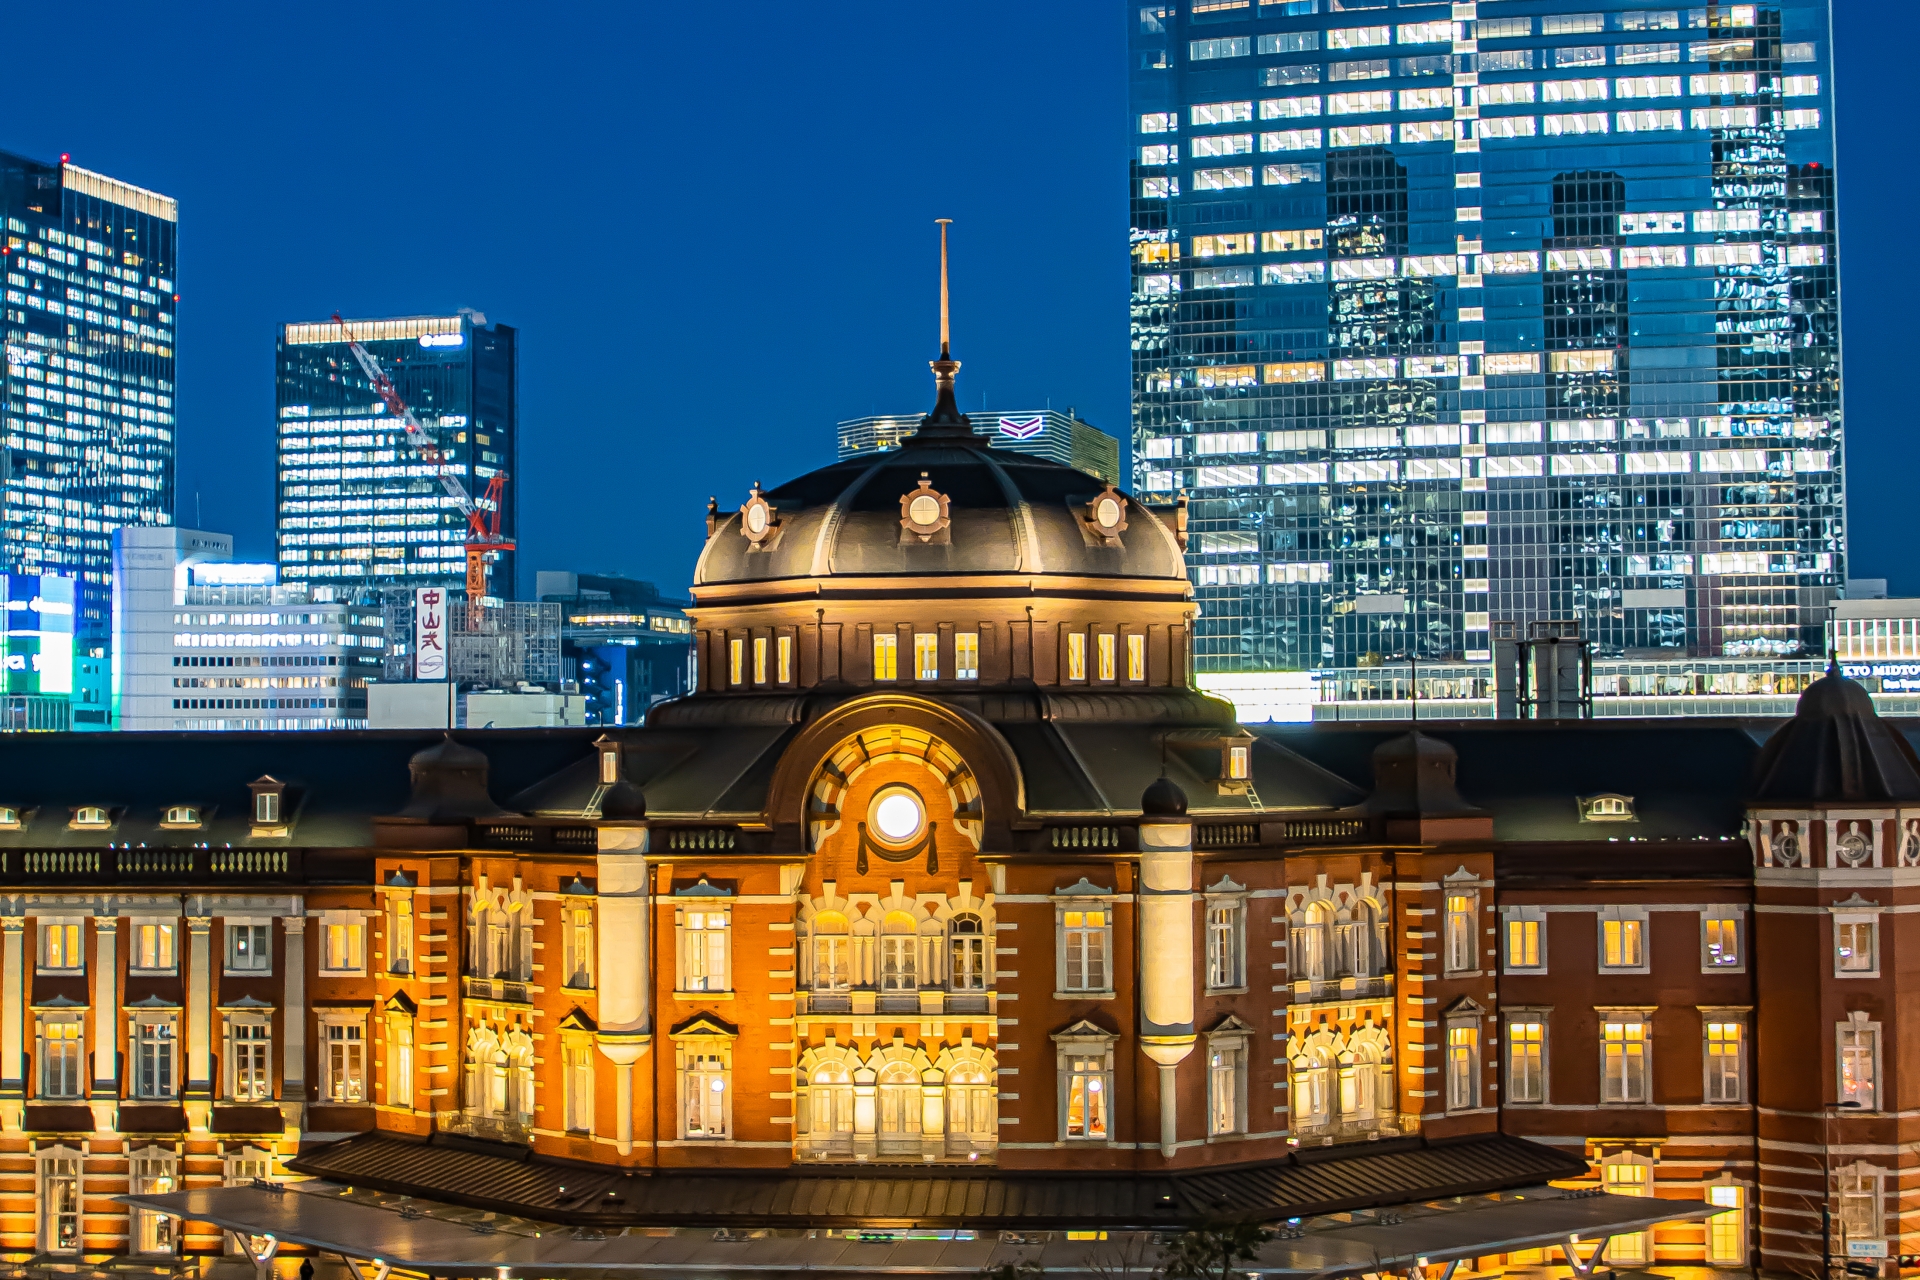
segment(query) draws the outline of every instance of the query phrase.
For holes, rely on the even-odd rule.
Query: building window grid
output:
[[[238,1102],[271,1100],[273,1089],[271,1066],[271,1024],[262,1016],[234,1016],[229,1023],[229,1098]]]
[[[1477,891],[1450,890],[1446,895],[1444,925],[1444,968],[1447,973],[1464,973],[1478,970],[1478,936],[1480,925],[1479,895]]]
[[[1242,989],[1246,986],[1245,931],[1245,901],[1238,897],[1210,898],[1206,902],[1206,933],[1205,940],[1207,969],[1206,988],[1211,991],[1226,991]]]
[[[1739,1104],[1745,1101],[1746,1089],[1745,1021],[1742,1015],[1710,1013],[1705,1014],[1704,1029],[1705,1071],[1704,1100],[1709,1105]]]
[[[1480,1058],[1480,1028],[1478,1018],[1451,1018],[1446,1025],[1445,1075],[1447,1111],[1477,1110],[1481,1101]]]
[[[1547,1101],[1547,1020],[1544,1013],[1531,1011],[1510,1011],[1507,1016],[1505,1031],[1507,1079],[1504,1101],[1510,1104],[1538,1104]]]
[[[1649,1100],[1649,1026],[1644,1016],[1636,1013],[1602,1013],[1601,1025],[1602,1104],[1643,1105]]]
[[[1111,929],[1110,912],[1103,907],[1065,909],[1061,914],[1062,991],[1076,993],[1104,993],[1112,990],[1109,960]]]
[[[679,951],[679,990],[689,992],[717,992],[731,990],[729,962],[731,912],[727,907],[682,907],[677,912]]]

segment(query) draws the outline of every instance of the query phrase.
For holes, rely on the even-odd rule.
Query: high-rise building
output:
[[[113,726],[127,730],[301,730],[367,728],[367,683],[381,673],[384,615],[371,594],[333,584],[279,583],[276,564],[235,562],[231,535],[175,527],[163,529],[125,528],[114,533],[112,684]]]
[[[376,395],[350,352],[346,333],[335,323],[288,323],[277,344],[278,556],[282,581],[376,586],[464,585],[467,522],[439,479],[439,472]],[[473,500],[483,503],[488,483],[497,474],[513,475],[517,449],[516,330],[466,309],[452,316],[346,321],[346,328],[376,357]],[[492,563],[491,591],[498,598],[514,597],[514,557],[507,551]],[[509,480],[502,501],[499,530],[509,540],[515,533],[515,489]]]
[[[967,415],[976,434],[988,437],[994,446],[1050,459],[1118,485],[1121,479],[1119,441],[1083,420],[1070,408],[1065,414],[1052,410],[980,411]],[[901,439],[919,429],[924,413],[897,415],[876,415],[839,422],[837,429],[839,459],[897,448]]]
[[[654,583],[618,576],[541,570],[536,576],[536,597],[543,603],[558,603],[563,611],[562,660],[565,682],[576,683],[586,699],[588,724],[640,725],[653,704],[688,693],[692,686],[693,671],[691,623],[686,602],[665,597]]]
[[[1601,656],[1784,657],[1821,652],[1826,608],[1845,576],[1829,12],[1826,0],[1649,9],[1643,0],[1598,0],[1562,14],[1532,3],[1426,4],[1380,0],[1197,0],[1130,7],[1135,482],[1146,493],[1190,493],[1190,566],[1202,606],[1194,642],[1203,673],[1354,665],[1401,655],[1487,660],[1492,621],[1575,620]]]
[[[5,421],[5,471],[0,476],[0,570],[31,575],[57,574],[77,581],[73,629],[85,640],[103,641],[110,625],[112,533],[118,527],[171,524],[175,476],[175,289],[177,209],[175,200],[65,162],[45,163],[0,151],[0,218],[4,218],[6,286],[0,333],[6,356],[0,399]]]

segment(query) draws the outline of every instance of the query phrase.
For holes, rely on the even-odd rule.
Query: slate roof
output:
[[[1506,1134],[1434,1143],[1413,1138],[1298,1152],[1283,1159],[1201,1172],[1168,1174],[1017,1172],[971,1166],[963,1169],[886,1165],[637,1172],[544,1159],[502,1147],[439,1136],[427,1142],[371,1133],[304,1153],[288,1163],[291,1171],[340,1183],[547,1221],[608,1227],[647,1225],[769,1227],[906,1224],[1019,1228],[1173,1226],[1213,1213],[1273,1220],[1499,1190],[1588,1175],[1585,1159]]]

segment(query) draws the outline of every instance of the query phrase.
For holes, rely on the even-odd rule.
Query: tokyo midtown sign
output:
[[[437,681],[447,678],[446,649],[447,614],[445,608],[446,592],[440,588],[421,588],[416,590],[414,640],[416,680]]]

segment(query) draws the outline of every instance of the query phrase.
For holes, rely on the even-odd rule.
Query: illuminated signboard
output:
[[[464,346],[464,335],[458,332],[439,334],[425,334],[419,337],[418,342],[424,348],[456,348]]]
[[[6,686],[7,693],[46,694],[70,694],[73,690],[75,586],[74,579],[55,575],[8,574],[4,576],[7,635],[5,652]]]
[[[1044,415],[1003,416],[999,421],[998,428],[1001,435],[1013,440],[1029,440],[1040,434],[1045,424]]]
[[[446,679],[446,637],[447,631],[446,592],[442,587],[416,589],[414,638],[415,678],[424,681],[437,681]]]
[[[1879,681],[1879,690],[1884,693],[1920,693],[1920,663],[1908,662],[1904,663],[1890,662],[1866,664],[1842,664],[1842,671],[1847,678],[1856,680],[1873,679]]]

